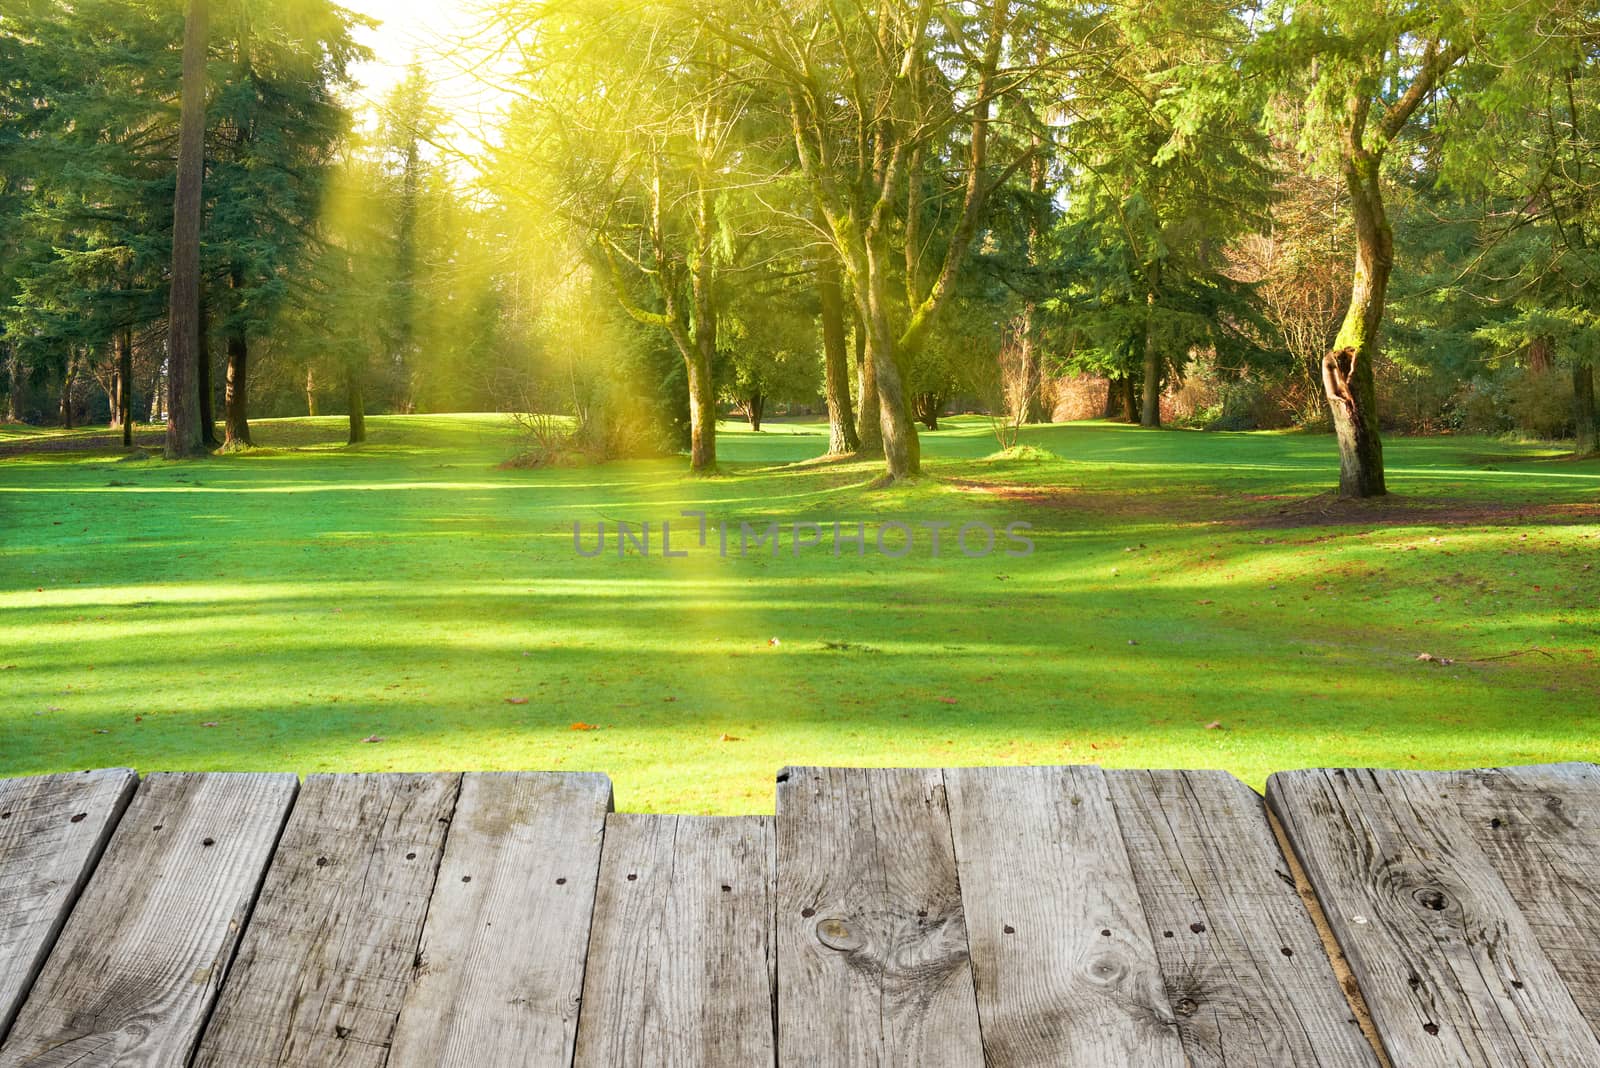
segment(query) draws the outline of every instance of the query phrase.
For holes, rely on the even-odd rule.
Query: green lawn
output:
[[[929,476],[910,489],[871,489],[875,466],[799,464],[826,444],[817,425],[775,425],[760,435],[724,427],[722,477],[690,480],[677,460],[546,471],[501,469],[514,438],[496,416],[374,417],[369,445],[341,448],[342,419],[261,421],[256,439],[278,449],[181,465],[99,451],[19,452],[20,430],[0,433],[0,598],[0,777],[120,764],[157,769],[419,770],[528,768],[608,771],[621,809],[718,813],[771,811],[774,772],[787,763],[914,765],[1054,763],[1225,768],[1258,786],[1272,769],[1333,764],[1439,767],[1600,758],[1600,463],[1570,463],[1551,450],[1466,438],[1389,441],[1390,501],[1344,506],[1323,494],[1335,474],[1332,439],[1310,435],[1165,433],[1094,423],[1032,429],[1024,438],[1057,458],[998,462],[985,423],[966,419],[924,437]],[[669,520],[688,507],[738,521],[892,521],[1031,522],[1037,551],[1028,558],[931,556],[926,531],[908,558],[833,556],[826,548],[729,558],[693,546],[687,558],[576,555],[572,522],[592,548],[596,522]]]

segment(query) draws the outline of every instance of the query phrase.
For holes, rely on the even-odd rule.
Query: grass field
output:
[[[1258,787],[1272,769],[1311,765],[1472,766],[1600,757],[1600,463],[1559,460],[1555,450],[1464,438],[1389,441],[1390,500],[1343,506],[1324,493],[1336,473],[1332,439],[1320,436],[1154,432],[1100,423],[1034,428],[1024,438],[1049,458],[997,461],[985,423],[963,419],[924,437],[928,476],[910,489],[871,489],[874,465],[799,463],[824,451],[823,427],[776,424],[760,435],[724,428],[721,477],[689,480],[677,460],[546,471],[501,469],[515,439],[497,416],[373,417],[367,446],[342,448],[342,419],[259,422],[260,452],[181,465],[94,448],[66,450],[58,432],[0,429],[0,777],[123,763],[144,769],[430,770],[531,768],[608,771],[621,809],[719,813],[771,811],[773,774],[786,763],[905,765],[1052,763],[1227,768]],[[1032,523],[1033,556],[966,558],[946,545],[935,559],[926,530],[905,559],[813,549],[727,556],[692,544],[690,519],[672,533],[687,557],[575,553],[573,522],[592,551],[596,522],[675,520],[684,508],[738,522],[868,523],[925,521]]]

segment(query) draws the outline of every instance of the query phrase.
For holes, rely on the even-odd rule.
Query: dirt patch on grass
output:
[[[1211,518],[1201,506],[1208,501],[1190,498],[1178,500],[1165,496],[1124,491],[1114,492],[1062,486],[1045,486],[984,481],[965,478],[944,478],[943,483],[962,492],[987,496],[994,500],[1065,513],[1111,518],[1167,518],[1175,522],[1199,521]]]
[[[1248,500],[1273,503],[1269,511],[1253,516],[1236,519],[1240,526],[1255,529],[1283,529],[1326,526],[1399,525],[1472,526],[1567,525],[1600,525],[1600,502],[1499,502],[1447,497],[1417,498],[1396,495],[1364,500],[1347,500],[1330,493],[1307,498],[1253,497]]]
[[[1139,492],[993,482],[951,477],[944,482],[959,491],[985,495],[995,500],[1059,512],[1115,519],[1156,519],[1173,524],[1215,524],[1247,530],[1398,526],[1549,526],[1600,525],[1600,502],[1500,501],[1453,497],[1410,497],[1402,494],[1367,500],[1345,500],[1330,492],[1309,497],[1293,495],[1243,495],[1208,492],[1189,486],[1184,492]]]
[[[122,448],[122,436],[120,432],[84,436],[56,437],[43,435],[0,445],[0,457],[18,456],[34,453],[56,453],[86,451],[102,451]],[[164,444],[164,429],[146,431],[136,431],[134,435],[135,446],[154,447],[159,450]]]

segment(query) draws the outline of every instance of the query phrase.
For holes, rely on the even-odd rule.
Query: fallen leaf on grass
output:
[[[723,733],[718,740],[725,742],[733,742],[742,741],[742,738],[727,733]]]
[[[370,735],[362,739],[362,743],[380,743],[386,740],[385,737],[376,735]]]
[[[513,705],[524,705],[529,702],[529,698],[525,697],[509,697],[505,699],[506,703]]]
[[[1220,730],[1225,729],[1219,721],[1213,721],[1205,725],[1205,729],[1210,730]]]
[[[954,704],[958,703],[956,698],[947,696],[941,696],[936,699],[943,703],[950,704]]]
[[[98,728],[94,729],[94,733],[99,734],[109,734],[110,732],[108,729]]]
[[[1197,605],[1210,605],[1214,603],[1212,599],[1205,599],[1197,601]]]
[[[1446,657],[1436,657],[1429,653],[1424,652],[1416,655],[1415,660],[1425,662],[1435,663],[1441,666],[1449,666],[1455,663],[1454,659]]]
[[[579,721],[571,724],[569,729],[576,731],[591,731],[600,729],[598,725],[591,724]]]
[[[215,721],[206,721],[199,724],[204,728],[213,728],[218,726],[218,723]]]

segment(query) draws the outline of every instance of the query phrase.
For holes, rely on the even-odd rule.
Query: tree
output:
[[[0,93],[0,198],[9,202],[0,229],[0,285],[14,381],[25,388],[28,377],[59,376],[65,401],[80,382],[97,379],[106,386],[114,426],[121,426],[126,444],[132,441],[131,333],[163,317],[172,187],[168,91],[178,83],[170,45],[179,25],[168,5],[130,0],[95,0],[60,9],[42,4],[18,5],[0,21],[0,46],[8,58],[6,90]],[[61,404],[62,417],[72,416],[73,403]]]
[[[196,376],[200,351],[200,240],[203,204],[206,54],[208,38],[208,0],[188,0],[183,47],[183,67],[180,133],[174,213],[169,323],[168,412],[165,452],[169,458],[183,458],[203,454]]]
[[[850,383],[851,374],[845,323],[845,307],[838,265],[830,249],[817,259],[816,281],[824,365],[824,388],[829,417],[829,453],[835,455],[855,453],[862,448],[852,409]]]
[[[813,3],[718,7],[705,13],[706,24],[757,62],[764,77],[781,86],[796,157],[824,239],[833,245],[847,278],[874,388],[887,477],[897,481],[920,473],[920,450],[905,379],[911,362],[951,297],[994,191],[1025,167],[1036,151],[1029,142],[991,137],[997,112],[1035,75],[1023,50],[1006,46],[1022,25],[1008,1],[889,0],[875,9]],[[930,201],[949,207],[939,234],[924,229]]]
[[[1571,370],[1575,455],[1600,453],[1600,415],[1596,411],[1594,377],[1600,358],[1600,164],[1600,17],[1590,8],[1553,5],[1538,18],[1504,27],[1494,43],[1498,54],[1516,56],[1516,63],[1502,63],[1495,80],[1478,93],[1458,99],[1443,119],[1453,150],[1443,161],[1444,178],[1464,194],[1483,196],[1479,234],[1481,250],[1453,282],[1470,293],[1472,307],[1491,309],[1475,334],[1500,354],[1527,353],[1535,365],[1560,360]]]
[[[737,191],[754,183],[738,150],[750,82],[735,69],[736,58],[690,14],[674,4],[615,5],[597,0],[572,3],[508,4],[499,9],[497,27],[520,46],[528,60],[517,83],[527,100],[514,110],[505,134],[496,192],[530,208],[547,208],[551,194],[564,218],[589,237],[592,263],[610,283],[620,305],[638,322],[664,332],[681,355],[688,384],[691,470],[708,473],[716,467],[716,386],[714,374],[723,273],[732,268],[741,220]],[[527,174],[527,159],[538,160],[540,173]]]
[[[1088,271],[1088,330],[1098,335],[1101,349],[1135,357],[1115,369],[1142,382],[1141,425],[1158,427],[1164,379],[1181,372],[1193,347],[1238,347],[1245,339],[1239,327],[1254,316],[1251,293],[1226,278],[1225,245],[1264,217],[1270,178],[1265,140],[1257,128],[1249,94],[1240,91],[1233,69],[1247,42],[1247,27],[1231,4],[1168,0],[1133,10],[1116,8],[1104,23],[1103,33],[1118,45],[1106,66],[1070,77],[1061,150],[1076,193],[1061,237],[1069,256],[1068,271]]]
[[[224,449],[250,445],[249,386],[251,341],[265,332],[277,311],[294,296],[294,277],[305,265],[335,164],[335,148],[348,134],[349,115],[335,91],[349,85],[348,65],[365,54],[349,36],[354,17],[326,0],[302,0],[288,7],[270,0],[236,0],[224,9],[227,19],[217,35],[226,58],[214,65],[207,149],[207,211],[203,239],[203,273],[208,311],[213,311],[225,345]]]
[[[1346,314],[1320,372],[1340,449],[1340,495],[1359,498],[1385,494],[1386,488],[1373,365],[1379,349],[1387,293],[1394,266],[1394,235],[1385,205],[1385,162],[1404,157],[1393,152],[1425,104],[1452,85],[1466,93],[1470,85],[1459,77],[1464,63],[1499,19],[1496,11],[1444,0],[1409,6],[1402,12],[1360,0],[1329,0],[1307,5],[1280,0],[1272,9],[1281,22],[1263,35],[1261,53],[1279,73],[1288,92],[1302,99],[1302,145],[1314,160],[1333,166],[1344,183],[1354,228],[1354,268]]]
[[[1314,424],[1328,411],[1322,383],[1322,357],[1331,350],[1349,298],[1348,261],[1353,240],[1341,182],[1335,175],[1298,168],[1292,145],[1280,144],[1275,150],[1277,175],[1270,206],[1270,227],[1242,235],[1230,249],[1233,276],[1253,283],[1262,313],[1294,361],[1295,379],[1286,389],[1297,421]]]

